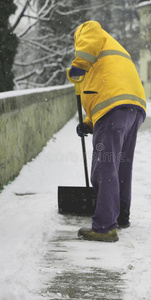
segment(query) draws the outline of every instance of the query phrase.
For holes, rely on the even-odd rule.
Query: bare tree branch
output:
[[[35,41],[25,39],[21,41],[27,44],[30,44],[38,47],[36,48],[38,49],[43,49],[45,51],[52,53],[52,49],[42,44]]]
[[[29,2],[30,4],[31,0],[26,0],[26,2],[23,8],[22,9],[22,10],[16,20],[14,24],[11,28],[11,31],[14,31],[18,25],[20,21],[23,16],[25,11],[29,5]]]
[[[39,20],[38,19],[33,23],[29,25],[29,26],[25,28],[25,30],[21,32],[21,33],[17,35],[19,39],[20,38],[23,37],[26,33],[27,35],[27,33],[31,28],[37,24]]]
[[[47,7],[50,1],[51,0],[46,0],[44,5],[42,7],[38,13],[38,16],[40,16]]]
[[[38,74],[42,74],[40,73],[44,71],[43,70],[39,71],[40,70],[36,70],[29,72],[23,76],[19,76],[15,78],[14,82],[18,90],[19,88],[20,90],[20,85],[25,84],[23,85],[27,85],[31,87],[44,87],[49,86],[55,77],[60,73],[66,72],[66,68],[62,67],[61,69],[58,69],[54,72],[53,73],[51,77],[50,77],[48,81],[43,84],[37,83],[31,81],[27,81],[23,80],[26,79],[35,73],[41,72]]]
[[[52,57],[51,55],[47,55],[49,56],[45,56],[36,60],[29,62],[23,62],[15,61],[15,63],[14,64],[18,66],[25,66],[23,67],[34,65],[38,63],[42,62]]]
[[[24,13],[23,17],[31,19],[37,19],[37,16],[32,16],[25,14]]]
[[[31,19],[31,23],[27,25],[22,32],[18,33],[18,38],[19,38],[22,51],[26,53],[27,60],[24,59],[23,55],[18,55],[14,65],[23,68],[19,70],[19,76],[16,76],[14,83],[17,88],[32,86],[47,86],[51,84],[56,84],[57,80],[62,84],[64,82],[66,67],[74,51],[73,34],[77,25],[79,24],[79,19],[75,17],[75,20],[69,20],[69,29],[66,25],[66,16],[71,16],[77,13],[81,16],[81,11],[83,11],[84,20],[87,12],[104,6],[107,4],[102,4],[92,7],[87,5],[82,5],[79,0],[80,5],[75,8],[73,5],[73,0],[66,5],[66,0],[57,1],[55,0],[45,0],[43,5],[38,12],[34,11],[37,3],[40,0],[26,0],[26,4],[28,3],[29,10],[25,14],[25,5],[22,10],[22,17]],[[41,21],[39,28],[37,26],[35,32],[31,30]],[[40,78],[39,75],[41,75],[44,74],[44,76]],[[37,81],[42,82],[41,84],[35,82]],[[61,20],[59,22],[57,25],[57,20]],[[43,80],[47,81],[43,84]],[[28,38],[26,37],[28,32]],[[89,2],[85,1],[86,4]],[[18,23],[19,25],[19,18]]]
[[[29,30],[33,27],[40,21],[50,21],[51,19],[51,17],[47,18],[46,17],[55,7],[56,5],[54,0],[52,0],[50,7],[49,5],[48,5],[50,1],[51,0],[46,0],[45,4],[44,5],[38,13],[36,18],[35,16],[36,21],[31,24],[24,29],[24,31],[19,34],[18,33],[18,38],[21,38],[26,35]],[[32,0],[27,0],[27,2],[30,1]]]
[[[56,11],[58,14],[63,15],[68,15],[78,13],[80,11],[85,11],[90,10],[90,6],[80,6],[75,9],[68,11],[60,11],[58,8]],[[91,11],[97,9],[97,8],[101,8],[107,5],[105,4],[100,4],[102,5],[98,5],[91,7]]]

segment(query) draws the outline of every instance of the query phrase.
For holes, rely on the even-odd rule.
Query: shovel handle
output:
[[[78,114],[79,118],[79,122],[82,123],[83,123],[82,112],[81,100],[80,93],[80,83],[84,80],[85,76],[76,77],[78,78],[76,79],[72,79],[74,78],[70,77],[69,70],[70,72],[70,68],[67,68],[67,77],[70,82],[74,84],[75,84],[75,89],[77,100]],[[89,181],[88,172],[87,159],[86,152],[85,141],[84,137],[81,137],[82,151],[83,155],[84,169],[85,175],[86,187],[89,187]]]
[[[86,187],[89,187],[89,180],[88,173],[87,158],[86,153],[85,140],[84,136],[82,137],[81,138],[82,151],[83,155],[84,169],[85,175]],[[83,123],[82,112],[81,102],[81,98],[80,95],[77,95],[77,105],[78,109],[79,121],[81,123]]]

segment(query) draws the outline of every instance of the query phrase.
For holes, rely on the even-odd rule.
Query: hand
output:
[[[84,123],[79,123],[76,128],[76,129],[78,136],[82,137],[87,136],[88,133],[91,133],[92,135],[92,130],[90,126],[88,124]]]
[[[69,76],[71,77],[75,77],[84,76],[86,71],[76,67],[72,66],[71,67],[69,72]]]

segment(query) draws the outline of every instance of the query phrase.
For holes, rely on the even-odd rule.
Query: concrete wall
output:
[[[140,36],[142,40],[148,44],[150,43],[150,40],[151,38],[149,34],[149,30],[146,30],[148,29],[151,22],[151,1],[145,1],[143,4],[143,2],[138,5],[140,14]],[[151,98],[151,81],[149,77],[148,79],[148,63],[151,62],[151,51],[147,48],[140,50],[140,76],[141,80],[143,83],[146,96],[146,98]]]
[[[75,114],[77,108],[76,103],[75,91],[73,86],[66,86],[54,89],[54,88],[49,91],[43,91],[33,92],[29,94],[17,95],[13,96],[13,92],[10,93],[11,96],[8,96],[8,93],[1,93],[0,98],[0,186],[2,186],[12,179],[17,176],[23,165],[29,161],[39,153],[53,134],[63,127],[68,120]],[[6,94],[8,98],[4,98]]]
[[[140,52],[140,63],[141,61],[140,68],[140,74],[141,80],[143,84],[146,96],[146,98],[150,99],[151,97],[151,81],[148,77],[148,63],[151,62],[151,53],[148,51],[142,49]]]

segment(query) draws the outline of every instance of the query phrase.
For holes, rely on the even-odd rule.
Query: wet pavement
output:
[[[98,300],[121,300],[125,299],[124,297],[126,286],[125,279],[124,281],[125,270],[121,268],[114,268],[110,262],[107,265],[112,267],[105,268],[101,266],[101,259],[111,259],[112,250],[109,250],[108,254],[102,253],[106,248],[103,244],[96,242],[82,241],[78,239],[77,234],[78,229],[84,225],[85,227],[89,227],[91,223],[91,217],[79,217],[68,215],[58,215],[58,228],[53,237],[49,242],[47,249],[42,259],[40,267],[43,278],[48,278],[44,282],[43,287],[39,294],[45,299],[58,300],[56,299],[85,300],[93,299]],[[151,130],[151,119],[149,116],[140,128],[141,131],[147,130]]]
[[[88,226],[91,220],[89,217],[78,217],[68,215],[70,216],[61,216],[62,230],[57,231],[53,239],[49,241],[48,250],[45,254],[41,263],[41,268],[43,275],[48,275],[44,277],[51,278],[44,285],[44,287],[40,293],[44,298],[56,300],[58,299],[83,300],[95,299],[98,300],[122,300],[122,297],[124,289],[124,283],[122,277],[123,271],[115,271],[98,267],[96,262],[100,260],[100,257],[91,249],[86,248],[92,243],[93,243],[93,249],[97,251],[98,242],[90,242],[82,241],[78,239],[76,231],[83,222]],[[82,252],[82,264],[80,258],[80,249],[85,249],[85,256]],[[74,255],[79,251],[79,264],[78,261],[78,257]],[[86,262],[83,266],[84,261]]]
[[[109,299],[122,300],[121,289],[122,282],[121,284],[120,274],[100,269],[91,269],[91,271],[79,272],[71,271],[65,272],[61,275],[56,276],[51,285],[47,287],[45,291],[43,291],[43,297],[46,293],[50,298],[48,299],[75,299],[73,300],[86,299],[107,300]]]

